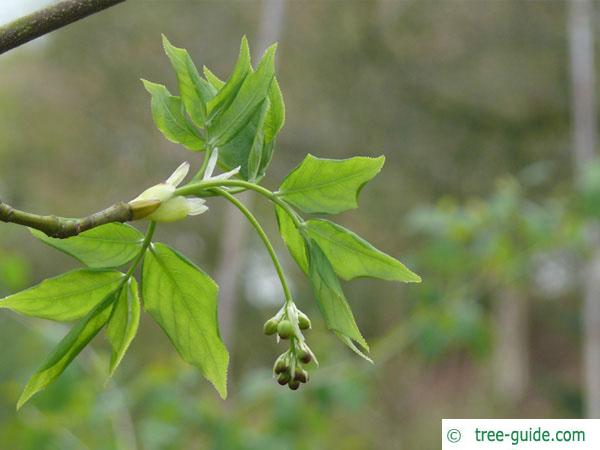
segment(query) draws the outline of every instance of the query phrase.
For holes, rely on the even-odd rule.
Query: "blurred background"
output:
[[[161,47],[161,32],[175,45],[188,48],[195,61],[225,78],[234,65],[241,36],[247,34],[256,59],[269,42],[278,40],[278,78],[286,100],[287,117],[265,185],[273,189],[308,153],[331,158],[386,154],[385,170],[361,193],[361,207],[336,218],[422,275],[422,285],[403,285],[367,279],[344,284],[358,322],[373,350],[374,366],[355,356],[325,329],[309,287],[277,236],[273,210],[261,198],[247,197],[275,243],[293,281],[296,301],[314,320],[308,338],[322,365],[297,393],[279,387],[271,377],[272,362],[284,348],[262,334],[262,323],[277,311],[283,298],[266,252],[240,215],[219,200],[209,200],[209,214],[160,228],[159,238],[181,250],[220,282],[220,325],[231,354],[229,399],[223,402],[195,369],[182,362],[160,329],[146,317],[116,377],[107,382],[108,347],[102,335],[71,366],[60,379],[17,414],[14,405],[29,375],[67,330],[65,325],[26,318],[4,311],[0,315],[0,447],[9,449],[118,449],[313,450],[430,449],[439,447],[440,418],[563,418],[600,417],[600,168],[595,161],[596,139],[594,38],[599,36],[600,4],[584,1],[423,1],[419,0],[227,1],[129,1],[0,56],[0,198],[19,208],[76,217],[132,197],[164,178],[185,159],[197,164],[202,158],[166,141],[152,124],[148,96],[138,78],[166,82],[176,92],[175,77]],[[77,266],[73,260],[35,241],[23,227],[0,225],[0,297]],[[5,22],[53,2],[37,0],[1,0],[0,22]]]

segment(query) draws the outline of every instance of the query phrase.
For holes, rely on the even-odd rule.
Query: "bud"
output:
[[[311,362],[312,360],[312,356],[310,352],[302,348],[298,350],[297,354],[298,358],[303,364],[307,364]]]
[[[180,165],[170,177],[165,182],[157,184],[147,189],[129,203],[134,219],[146,218],[153,221],[160,222],[171,222],[183,219],[189,215],[197,215],[204,212],[208,209],[204,204],[206,200],[199,198],[187,198],[175,195],[176,188],[183,181],[189,170],[189,163],[186,162]]]
[[[294,330],[292,324],[287,320],[284,320],[280,321],[277,327],[277,331],[281,339],[288,339],[294,335]]]
[[[291,390],[296,390],[299,388],[300,384],[300,382],[295,380],[290,380],[292,381],[289,381],[288,385]]]
[[[158,222],[174,222],[183,219],[188,216],[190,210],[188,200],[184,197],[180,196],[176,196],[161,203],[160,207],[146,218]]]
[[[280,374],[286,372],[289,368],[289,367],[286,361],[282,358],[277,360],[274,367],[274,371],[276,374]]]
[[[277,382],[281,385],[286,385],[290,380],[290,374],[287,372],[283,372],[285,373],[280,373],[277,378]]]
[[[309,379],[309,375],[307,371],[303,369],[297,369],[294,378],[294,380],[302,383],[307,383]]]
[[[300,311],[298,311],[298,320],[299,328],[302,330],[306,330],[311,328],[311,322],[309,318],[303,313]]]
[[[135,220],[143,219],[150,214],[160,207],[162,201],[158,200],[132,200],[129,204],[132,214],[132,219]]]
[[[267,336],[272,335],[276,333],[277,332],[277,328],[278,322],[275,318],[272,318],[265,322],[263,329],[264,334],[269,335]]]

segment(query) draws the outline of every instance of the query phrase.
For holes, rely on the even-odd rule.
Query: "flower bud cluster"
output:
[[[274,364],[273,371],[277,381],[281,385],[286,385],[293,390],[297,390],[301,383],[307,383],[309,379],[309,375],[304,366],[312,362],[318,363],[312,351],[305,342],[302,330],[307,330],[311,328],[311,323],[309,318],[294,305],[293,301],[283,307],[274,317],[265,322],[263,330],[266,335],[277,335],[277,340],[289,340],[289,349],[278,357]]]

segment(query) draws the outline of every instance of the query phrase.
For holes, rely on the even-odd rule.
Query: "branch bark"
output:
[[[125,1],[126,0],[65,0],[23,17],[0,27],[0,54],[4,53],[28,42],[34,39],[70,24],[98,12]]]
[[[7,204],[0,201],[0,221],[22,225],[39,230],[51,237],[60,238],[66,238],[75,236],[82,232],[98,226],[113,222],[126,222],[135,219],[134,211],[129,203],[123,202],[117,203],[103,210],[82,218],[66,218],[53,215],[37,215],[16,209]]]

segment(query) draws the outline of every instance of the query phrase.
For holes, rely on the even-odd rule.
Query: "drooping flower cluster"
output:
[[[298,389],[301,383],[307,383],[309,380],[309,375],[304,367],[312,362],[318,363],[314,354],[305,341],[302,330],[307,330],[311,328],[311,324],[310,319],[291,302],[283,306],[278,313],[264,324],[263,330],[266,335],[277,335],[277,339],[289,340],[290,344],[289,349],[277,358],[273,368],[273,371],[278,383],[282,385],[287,385],[290,389],[294,390]]]

